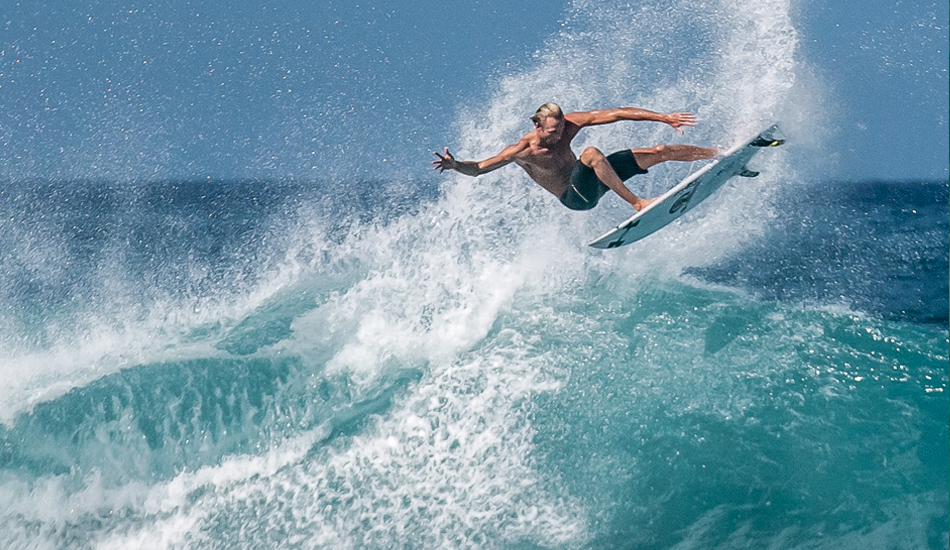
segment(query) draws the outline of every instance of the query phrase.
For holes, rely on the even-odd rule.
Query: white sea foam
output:
[[[393,547],[411,541],[415,547],[437,548],[450,547],[493,548],[520,541],[534,541],[545,546],[573,545],[586,539],[584,512],[569,497],[552,492],[552,483],[534,468],[531,450],[533,431],[525,416],[533,394],[557,389],[559,382],[544,373],[544,356],[532,356],[531,345],[516,332],[507,330],[493,339],[489,348],[462,355],[453,362],[434,365],[425,378],[386,415],[376,417],[362,433],[344,442],[325,444],[314,452],[304,452],[315,437],[303,438],[255,457],[237,457],[152,488],[130,511],[139,521],[111,532],[99,542],[98,547],[176,548],[197,545],[209,548],[307,541],[307,546],[328,548]]]
[[[537,292],[561,292],[589,276],[590,261],[581,245],[602,217],[569,214],[512,168],[479,178],[448,176],[442,199],[416,216],[400,219],[353,248],[370,269],[365,278],[329,303],[294,323],[295,337],[281,349],[304,356],[319,330],[344,322],[353,325],[351,336],[327,366],[369,380],[392,358],[403,364],[428,364],[428,372],[399,405],[341,446],[332,446],[309,463],[280,475],[216,490],[201,510],[227,510],[240,516],[248,494],[259,495],[265,518],[293,512],[297,528],[322,536],[315,544],[340,547],[385,546],[411,539],[423,547],[504,545],[523,537],[545,545],[578,544],[588,537],[584,510],[548,492],[553,482],[532,467],[532,428],[524,407],[531,393],[556,389],[556,379],[548,380],[545,355],[533,357],[523,335],[507,329],[484,339],[513,299]],[[529,128],[527,117],[539,103],[551,99],[589,109],[604,101],[645,106],[644,98],[657,98],[666,110],[685,103],[695,90],[729,84],[720,95],[710,96],[710,112],[721,118],[700,136],[717,133],[724,144],[772,120],[795,80],[791,71],[795,37],[785,3],[754,7],[726,5],[718,25],[711,30],[722,58],[715,67],[742,67],[730,76],[715,68],[700,78],[687,76],[653,89],[619,90],[625,69],[614,49],[619,42],[630,51],[643,46],[631,28],[575,29],[552,40],[535,70],[504,78],[490,104],[461,120],[460,158],[485,158]],[[726,222],[706,220],[702,229],[713,234],[709,239],[667,236],[634,253],[605,260],[607,264],[634,264],[632,272],[642,271],[644,263],[685,265],[703,251],[713,256],[764,225],[762,215]],[[658,132],[619,125],[594,134],[592,143],[641,143]],[[765,178],[742,191],[746,209],[764,207],[777,177]],[[751,46],[777,43],[776,56],[748,54]],[[510,348],[501,344],[507,338],[518,339]],[[740,18],[738,32],[728,29]],[[596,55],[610,50],[614,58]],[[769,161],[781,165],[781,157]]]
[[[258,280],[252,285],[243,285],[241,281],[228,280],[215,291],[203,294],[171,295],[132,278],[123,262],[126,252],[112,252],[110,261],[86,285],[94,289],[89,305],[80,305],[74,313],[58,316],[49,311],[42,345],[14,340],[14,329],[0,337],[0,368],[5,382],[0,389],[0,422],[8,423],[17,415],[31,410],[36,404],[52,400],[77,387],[81,387],[123,369],[158,362],[170,362],[227,355],[214,347],[216,342],[233,326],[275,295],[303,284],[305,289],[322,291],[328,276],[319,269],[333,266],[322,265],[330,245],[319,219],[307,219],[301,223],[286,219],[286,233],[272,236],[267,244],[277,252],[260,255],[265,260],[258,268]],[[68,263],[68,255],[60,249],[50,250],[28,244],[22,248],[47,257],[45,262],[55,266]],[[42,242],[57,243],[63,239],[48,234]],[[198,273],[193,276],[196,285],[204,274]]]

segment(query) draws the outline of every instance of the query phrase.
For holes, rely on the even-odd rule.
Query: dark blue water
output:
[[[747,248],[735,257],[724,259],[715,266],[685,270],[707,281],[741,287],[762,298],[805,303],[836,303],[888,319],[948,328],[947,245],[947,186],[945,182],[823,182],[792,189],[777,199],[779,214],[760,245]]]

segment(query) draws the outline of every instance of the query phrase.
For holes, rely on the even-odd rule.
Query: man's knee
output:
[[[606,159],[605,155],[598,149],[594,147],[585,148],[580,157],[582,163],[590,167],[597,163],[605,161]]]
[[[632,153],[636,154],[659,155],[663,154],[666,150],[668,146],[661,144],[651,147],[647,148],[633,149]]]
[[[669,160],[670,150],[666,145],[661,144],[652,147],[635,149],[631,150],[633,154],[634,158],[642,169],[646,170],[658,164],[665,162]]]

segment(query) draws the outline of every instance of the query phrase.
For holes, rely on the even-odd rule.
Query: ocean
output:
[[[629,123],[587,130],[574,143],[612,149],[662,142],[731,145],[777,120],[789,143],[756,156],[757,179],[737,178],[683,218],[645,240],[608,252],[585,244],[630,214],[628,205],[610,195],[593,212],[569,212],[512,166],[475,179],[459,175],[367,178],[329,171],[317,177],[288,169],[285,176],[162,178],[118,170],[72,178],[5,172],[0,198],[0,549],[360,548],[637,549],[940,549],[950,545],[950,430],[948,300],[950,229],[947,181],[837,181],[797,162],[825,134],[800,106],[811,90],[788,3],[724,1],[707,6],[684,1],[653,8],[609,2],[610,10],[576,1],[564,28],[530,64],[499,77],[486,97],[466,98],[456,120],[458,158],[483,158],[522,134],[536,106],[550,99],[581,109],[617,104],[672,105],[696,112],[702,123],[682,138],[656,125]],[[659,194],[701,164],[657,167],[627,183],[638,194]]]

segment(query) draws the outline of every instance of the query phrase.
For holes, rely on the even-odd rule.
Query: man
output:
[[[532,118],[535,128],[516,143],[505,148],[499,154],[482,161],[457,161],[445,147],[443,154],[434,153],[439,159],[432,162],[436,171],[454,170],[467,175],[476,176],[490,172],[513,162],[523,168],[534,181],[553,194],[568,208],[574,210],[590,210],[608,190],[612,190],[639,211],[653,200],[636,197],[622,182],[635,175],[644,174],[654,165],[668,161],[692,161],[712,158],[718,153],[717,149],[686,145],[658,145],[652,148],[625,150],[606,156],[597,148],[587,147],[578,159],[570,147],[571,142],[582,128],[625,120],[662,122],[668,124],[681,133],[684,126],[695,126],[696,118],[690,113],[662,114],[631,107],[564,114],[556,103],[546,103],[540,107]]]

